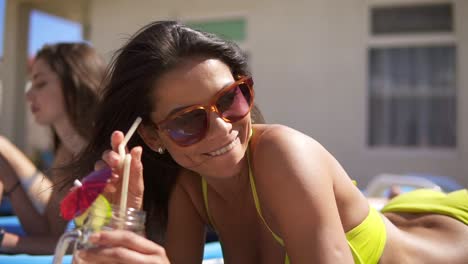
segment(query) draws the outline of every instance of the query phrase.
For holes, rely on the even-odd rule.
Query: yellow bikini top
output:
[[[377,263],[383,251],[386,239],[386,233],[385,226],[378,212],[374,209],[370,207],[369,214],[363,222],[346,233],[347,240],[351,250],[355,263],[360,264],[364,264]],[[249,176],[250,184],[255,205],[258,215],[271,233],[274,238],[280,245],[285,246],[283,239],[274,232],[269,226],[263,216],[251,167],[250,156],[250,143],[247,152],[247,158],[249,170]],[[205,208],[211,226],[216,230],[213,220],[209,211],[207,181],[201,176],[202,190]],[[285,264],[289,264],[290,262],[288,254],[286,252],[285,259]],[[373,246],[369,246],[369,239]],[[253,134],[251,129],[250,138]],[[352,182],[356,185],[356,181]]]
[[[253,175],[250,163],[250,140],[253,134],[253,130],[251,128],[249,138],[249,146],[247,150],[247,159],[249,171],[249,176],[250,184],[255,205],[257,212],[259,216],[262,220],[265,225],[271,233],[277,242],[284,247],[284,242],[269,226],[265,220],[262,214],[261,210],[261,206],[259,200]],[[202,182],[202,191],[204,200],[205,208],[208,218],[212,227],[215,228],[213,220],[209,211],[208,196],[207,183],[205,179],[201,176]],[[286,253],[285,260],[285,264],[289,264],[289,258]]]

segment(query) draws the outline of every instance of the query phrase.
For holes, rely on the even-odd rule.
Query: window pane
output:
[[[83,40],[82,33],[82,27],[79,23],[36,10],[32,10],[30,15],[28,53],[30,57],[34,56],[37,51],[45,44],[51,44],[59,42],[66,42],[81,41]]]
[[[378,48],[369,49],[369,56],[369,145],[408,146],[436,146],[453,147],[456,143],[456,80],[455,62],[456,50],[454,46],[434,47]]]
[[[452,4],[435,4],[433,5],[423,5],[399,7],[380,7],[372,8],[371,13],[371,31],[373,35],[395,33],[416,33],[439,32],[453,32]]]

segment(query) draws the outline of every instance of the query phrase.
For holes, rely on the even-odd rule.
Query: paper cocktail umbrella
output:
[[[80,215],[86,211],[103,191],[106,185],[108,180],[111,176],[112,172],[110,168],[105,168],[91,173],[82,180],[81,185],[78,182],[78,186],[73,189],[70,193],[65,196],[60,205],[61,215],[66,220],[70,220],[75,217]]]
[[[93,203],[96,199],[103,191],[108,181],[112,174],[111,168],[105,168],[91,173],[84,178],[82,182],[75,180],[75,187],[62,201],[60,205],[61,214],[64,219],[70,220],[84,213]],[[142,120],[140,117],[137,117],[121,143],[118,147],[118,151],[121,158],[121,166],[123,169],[122,186],[120,204],[120,210],[119,215],[123,216],[126,210],[127,202],[127,194],[128,190],[131,155],[125,153],[125,149],[126,145]],[[99,200],[106,200],[104,198]]]

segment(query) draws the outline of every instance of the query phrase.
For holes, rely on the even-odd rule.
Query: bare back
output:
[[[447,216],[435,214],[418,214],[396,213],[385,213],[387,230],[388,236],[386,248],[380,262],[381,264],[406,263],[435,263],[449,263],[460,264],[465,263],[468,258],[468,226],[461,222],[453,218]]]

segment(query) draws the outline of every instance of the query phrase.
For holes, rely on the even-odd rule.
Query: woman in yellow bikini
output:
[[[96,124],[95,136],[81,159],[84,174],[100,159],[95,167],[110,166],[115,174],[107,190],[111,193],[118,188],[120,183],[119,157],[117,147],[123,139],[122,131],[126,131],[136,117],[140,116],[144,119],[138,130],[139,135],[130,142],[130,152],[133,157],[127,205],[144,209],[147,213],[147,239],[125,231],[113,231],[94,234],[90,240],[103,247],[78,252],[76,263],[201,263],[207,225],[215,230],[220,238],[225,263],[465,263],[468,258],[468,195],[466,190],[446,195],[428,191],[416,192],[401,196],[389,203],[383,214],[370,207],[367,200],[335,159],[315,140],[293,129],[280,125],[255,124],[251,115],[254,99],[253,79],[248,71],[246,58],[236,45],[210,34],[197,31],[175,22],[156,22],[145,27],[132,37],[116,56]],[[110,137],[111,151],[106,139]],[[115,192],[112,201],[118,201]]]

